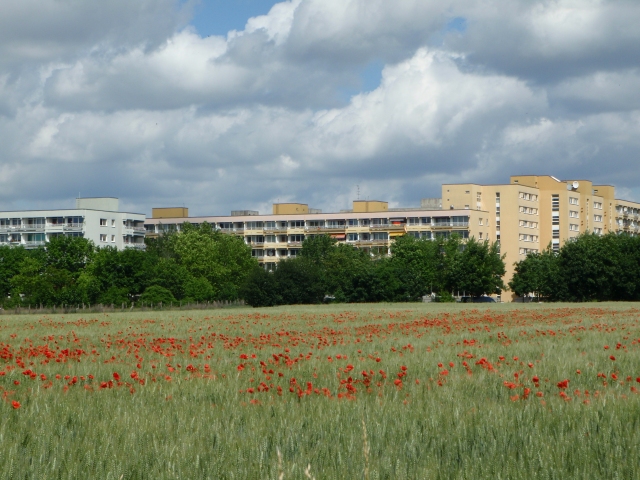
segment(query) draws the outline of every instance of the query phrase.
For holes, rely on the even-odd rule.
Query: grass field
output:
[[[0,317],[0,388],[3,398],[0,425],[0,470],[2,478],[215,479],[277,479],[552,478],[640,478],[640,310],[632,304],[451,306],[431,304],[388,304],[217,310],[212,311]]]

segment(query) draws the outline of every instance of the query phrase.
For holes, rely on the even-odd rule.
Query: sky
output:
[[[640,2],[633,0],[295,0],[280,2],[264,0],[111,0],[105,3],[76,0],[25,0],[0,3],[0,209],[74,208],[76,196],[119,196],[122,210],[150,214],[153,207],[188,206],[192,215],[223,215],[246,209],[269,213],[273,202],[301,202],[328,212],[349,208],[355,198],[385,200],[393,207],[416,207],[422,198],[440,196],[441,183],[508,183],[510,174],[539,174],[616,185],[617,197],[640,201]]]

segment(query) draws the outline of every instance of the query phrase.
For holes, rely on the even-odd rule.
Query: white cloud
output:
[[[511,173],[543,173],[566,177],[584,176],[597,182],[614,183],[632,193],[640,177],[634,169],[640,150],[640,83],[636,29],[633,22],[640,12],[640,3],[581,0],[503,1],[347,0],[293,0],[275,5],[267,15],[248,19],[246,29],[204,39],[183,25],[187,9],[172,0],[114,1],[92,10],[80,2],[70,14],[68,3],[45,0],[40,12],[27,0],[24,7],[2,5],[0,13],[0,207],[40,206],[69,201],[77,194],[120,196],[127,208],[149,212],[152,206],[187,204],[193,214],[223,213],[232,209],[265,208],[271,201],[300,200],[329,211],[348,207],[359,186],[362,197],[387,199],[394,205],[417,205],[421,197],[438,195],[441,181],[505,182]],[[379,87],[354,94],[364,67],[375,60],[384,63]],[[453,18],[464,18],[464,32],[447,27]]]

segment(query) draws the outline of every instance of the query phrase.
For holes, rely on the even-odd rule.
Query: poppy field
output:
[[[640,310],[634,304],[513,305],[377,304],[161,312],[0,316],[0,470],[3,478],[208,479],[271,479],[558,478],[637,478],[640,465]]]

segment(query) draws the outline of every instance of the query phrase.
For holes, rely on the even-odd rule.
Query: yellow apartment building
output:
[[[476,209],[488,212],[493,222],[489,229],[490,240],[498,241],[505,258],[506,273],[505,284],[512,278],[515,263],[523,259],[528,253],[540,251],[550,245],[553,250],[559,250],[563,244],[585,232],[592,232],[600,235],[612,232],[635,235],[640,232],[640,203],[632,202],[615,198],[615,187],[608,185],[594,185],[590,180],[561,180],[552,176],[518,175],[510,177],[510,184],[479,185],[475,184],[447,184],[442,186],[443,204],[455,209]]]
[[[200,224],[206,221],[219,231],[239,236],[252,248],[252,254],[265,268],[272,269],[280,259],[297,257],[304,239],[312,235],[327,234],[335,239],[377,255],[389,255],[391,243],[400,235],[411,235],[417,238],[432,239],[457,234],[464,238],[499,242],[506,266],[505,285],[512,279],[515,263],[525,258],[527,254],[540,251],[550,245],[553,250],[559,250],[562,245],[586,231],[600,234],[625,232],[632,235],[640,233],[640,203],[615,199],[615,187],[608,185],[595,185],[589,180],[560,180],[552,176],[519,175],[511,177],[509,184],[442,184],[442,199],[423,199],[421,208],[389,208],[386,201],[354,201],[351,209],[333,213],[325,213],[301,203],[274,203],[272,213],[267,215],[248,210],[232,211],[230,216],[211,216],[189,217],[187,208],[153,208],[152,217],[145,220],[146,236],[153,237],[170,230],[179,231],[182,223]],[[513,300],[512,295],[502,295],[502,301]]]

